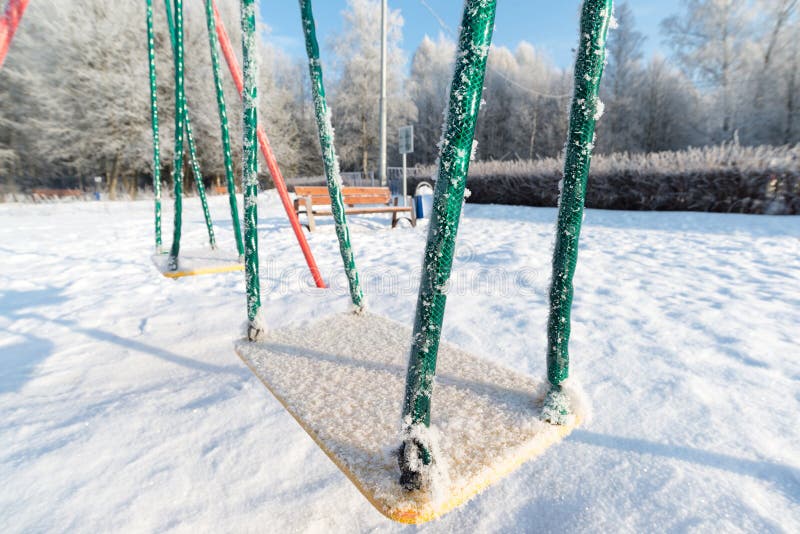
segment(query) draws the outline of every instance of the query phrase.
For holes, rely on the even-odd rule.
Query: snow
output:
[[[152,266],[152,204],[144,201],[0,206],[0,531],[290,531],[335,532],[404,530],[378,513],[254,377],[232,350],[246,315],[242,272],[169,280]],[[571,345],[572,367],[592,405],[593,418],[556,446],[439,521],[420,527],[428,531],[800,531],[800,406],[797,332],[800,314],[800,218],[717,214],[587,211],[577,272]],[[466,205],[461,227],[442,339],[534,378],[544,377],[547,300],[555,209]],[[331,290],[314,289],[276,195],[259,196],[263,321],[272,329],[350,309],[332,221],[325,221],[308,239]],[[353,245],[371,312],[411,326],[427,224],[392,230],[384,217],[351,217]],[[203,247],[208,239],[197,198],[185,202],[184,247]],[[235,249],[224,196],[210,198],[221,248]]]

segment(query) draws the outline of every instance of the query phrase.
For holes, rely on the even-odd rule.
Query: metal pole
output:
[[[401,484],[406,489],[418,489],[423,481],[422,466],[432,463],[429,445],[417,438],[421,426],[429,427],[431,414],[431,397],[449,282],[470,159],[494,24],[496,0],[466,0],[464,8],[459,41],[458,59],[451,84],[445,130],[441,145],[434,201],[425,252],[407,375],[404,403],[402,411],[405,436],[400,452]]]
[[[387,0],[381,0],[381,53],[380,90],[380,150],[379,173],[380,185],[384,187],[387,185],[386,167],[387,165],[387,94],[386,90],[387,78]]]
[[[597,118],[598,94],[604,63],[607,32],[611,16],[612,0],[584,0],[580,25],[580,38],[574,73],[574,94],[571,106],[562,191],[560,198],[550,294],[550,309],[548,323],[547,376],[552,386],[545,401],[542,417],[554,424],[563,424],[569,412],[569,403],[560,385],[569,375],[568,345],[570,334],[570,315],[573,293],[572,283],[577,262],[579,237],[582,222],[587,182],[594,139],[595,123]]]
[[[407,206],[407,154],[404,152],[402,155],[402,187],[403,207]]]

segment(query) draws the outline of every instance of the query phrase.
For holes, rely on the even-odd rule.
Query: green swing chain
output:
[[[574,95],[572,100],[562,189],[559,205],[556,240],[554,252],[548,325],[547,376],[552,386],[545,403],[542,417],[553,423],[563,424],[569,412],[569,403],[559,385],[569,376],[569,360],[568,345],[570,333],[570,315],[573,293],[573,279],[577,262],[579,240],[596,123],[599,105],[598,93],[604,65],[607,33],[612,13],[612,0],[586,0],[583,5],[580,26],[580,38],[574,73]]]
[[[154,40],[152,0],[146,0],[146,13],[148,48],[151,107],[151,120],[153,143],[153,182],[155,201],[155,245],[156,253],[160,253],[162,248],[161,199],[160,156],[160,149],[158,115],[156,62]]]
[[[232,160],[229,126],[221,74],[218,50],[218,41],[213,10],[213,0],[206,0],[206,18],[208,30],[212,65],[221,130],[221,139],[223,150],[225,173],[231,214],[237,250],[241,259],[244,255],[244,246],[242,237],[241,224],[239,218]]]
[[[216,242],[204,184],[197,157],[197,152],[188,111],[188,107],[183,86],[184,55],[183,44],[183,29],[182,0],[175,0],[175,18],[174,22],[169,4],[169,0],[165,0],[166,13],[173,53],[175,57],[176,69],[179,61],[181,66],[181,74],[182,112],[186,138],[189,149],[190,163],[197,187],[206,224],[211,248],[216,248]],[[177,36],[178,12],[179,7],[181,9],[180,20],[181,45],[180,58],[177,50],[178,40]],[[182,209],[180,214],[176,213],[176,221],[180,224]],[[176,212],[179,203],[176,198]],[[180,240],[180,227],[177,234]],[[179,176],[183,177],[182,170]]]
[[[258,74],[257,53],[255,33],[255,7],[254,0],[241,0],[241,16],[244,84],[242,95],[244,121],[243,149],[244,153],[242,182],[244,190],[245,274],[246,281],[247,311],[250,324],[248,338],[252,341],[257,340],[259,325],[255,324],[261,307],[258,254],[257,220],[258,171],[257,116],[257,80]]]
[[[299,0],[313,96],[315,114],[326,177],[326,181],[331,202],[331,210],[333,215],[340,251],[348,281],[351,299],[358,312],[364,308],[364,299],[350,241],[350,234],[345,215],[339,164],[335,151],[334,138],[330,112],[327,103],[313,13],[311,0]]]
[[[170,32],[173,39],[174,70],[175,80],[175,146],[173,167],[174,199],[175,210],[174,217],[173,240],[169,260],[169,268],[177,271],[180,248],[182,210],[183,168],[184,112],[185,112],[184,99],[183,31],[182,0],[175,0],[175,29],[170,21]],[[169,0],[165,0],[165,4],[169,12]]]
[[[467,175],[473,147],[474,132],[479,110],[496,9],[496,0],[466,0],[464,8],[454,75],[451,85],[445,132],[441,142],[440,155],[433,208],[424,258],[406,385],[403,410],[403,423],[407,433],[416,425],[430,426],[431,396],[448,286],[455,249],[455,243],[464,196]],[[426,444],[407,438],[400,451],[401,485],[410,489],[419,487],[421,475],[410,466],[419,463],[405,459],[403,455],[416,453],[425,465],[432,461]]]

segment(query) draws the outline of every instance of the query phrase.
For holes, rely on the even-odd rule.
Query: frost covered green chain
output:
[[[174,198],[175,205],[173,239],[169,260],[169,268],[177,271],[180,248],[182,213],[183,171],[183,146],[185,117],[184,94],[183,30],[182,0],[175,0],[175,28],[170,22],[170,31],[173,38],[174,72],[175,82],[175,144],[173,168]],[[169,0],[165,0],[168,11]]]
[[[213,0],[206,0],[206,18],[209,36],[210,51],[221,129],[221,137],[227,188],[237,250],[240,257],[244,257],[244,247],[242,237],[240,220],[239,219],[231,151],[229,127],[218,53],[218,41],[213,10]]]
[[[184,106],[185,127],[187,142],[189,148],[190,162],[201,203],[203,213],[208,232],[211,249],[216,248],[216,244],[212,218],[211,217],[205,188],[197,157],[196,147],[193,136],[191,123],[188,114],[188,108],[184,97],[183,108]]]
[[[567,378],[569,373],[568,345],[570,333],[570,314],[573,292],[572,282],[577,261],[579,237],[582,221],[587,182],[594,139],[595,123],[602,111],[598,93],[604,65],[607,32],[612,13],[612,0],[586,0],[583,4],[580,26],[580,38],[575,67],[574,95],[572,101],[562,189],[559,205],[558,220],[550,296],[547,357],[548,379],[557,393],[559,384]]]
[[[323,77],[311,0],[299,0],[308,59],[315,114],[325,170],[327,185],[331,201],[331,210],[333,215],[340,251],[348,281],[351,299],[357,310],[362,310],[364,305],[363,295],[351,245],[349,229],[347,225],[341,188],[342,186],[338,159],[335,154],[334,135],[323,82]]]
[[[249,336],[250,340],[255,340],[259,332],[258,315],[261,307],[258,254],[257,221],[258,170],[257,119],[257,52],[255,34],[255,7],[254,0],[241,0],[241,11],[244,86],[242,91],[244,123],[243,148],[244,153],[243,162],[244,209],[245,269],[248,319],[250,323]]]
[[[424,258],[404,400],[403,415],[407,436],[416,435],[415,428],[430,424],[431,396],[446,300],[446,293],[451,270],[468,169],[472,151],[474,132],[480,106],[483,85],[494,23],[496,0],[466,0],[459,40],[459,47],[450,93],[444,136],[441,142],[440,156],[433,208]],[[416,450],[423,464],[429,464],[431,459],[428,446],[408,436],[402,445],[400,462],[402,472],[401,483],[407,488],[419,487],[420,474],[411,467],[419,462],[402,456]]]
[[[197,151],[193,136],[190,118],[188,112],[188,107],[185,95],[185,91],[182,91],[183,95],[182,100],[182,111],[186,138],[189,150],[190,162],[197,186],[205,221],[209,236],[209,241],[212,248],[216,248],[215,237],[204,185],[202,176],[197,158]],[[178,8],[180,3],[181,15],[181,27],[180,31],[183,32],[182,22],[183,18],[182,13],[182,0],[175,0],[175,10],[176,12],[174,24],[169,2],[171,0],[165,0],[165,7],[173,53],[176,57],[177,39],[176,37],[178,20]],[[180,57],[180,61],[183,69],[183,50]]]
[[[157,93],[157,85],[156,62],[154,40],[152,0],[146,0],[146,13],[148,48],[151,107],[151,120],[153,143],[153,182],[155,201],[155,246],[157,254],[161,251],[162,243],[161,204],[160,154]]]

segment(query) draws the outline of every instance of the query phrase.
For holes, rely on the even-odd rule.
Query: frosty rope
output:
[[[574,73],[574,93],[571,109],[562,188],[559,205],[557,231],[553,262],[548,329],[547,367],[548,379],[553,386],[552,393],[557,395],[560,390],[559,384],[567,378],[569,373],[568,345],[570,333],[570,314],[573,292],[572,282],[577,261],[579,236],[581,227],[586,189],[599,104],[598,93],[604,65],[606,37],[612,9],[612,0],[586,0],[583,4],[580,26],[580,38]],[[558,403],[552,394],[548,404]]]
[[[477,120],[495,16],[496,0],[467,0],[464,5],[463,17],[459,39],[459,47],[453,79],[451,84],[447,117],[441,146],[433,210],[424,258],[405,392],[403,415],[406,436],[400,452],[401,484],[408,489],[420,488],[421,472],[414,465],[431,463],[429,446],[410,436],[418,434],[419,425],[430,426],[431,396],[446,300],[446,292],[451,270],[468,169],[472,150],[475,126]],[[419,458],[409,458],[416,453]]]
[[[210,245],[212,249],[216,248],[216,243],[212,220],[209,208],[202,174],[198,163],[196,147],[193,136],[191,122],[189,118],[185,96],[183,102],[185,127],[187,142],[189,149],[190,162],[201,203],[203,213],[208,232]]]
[[[177,270],[180,247],[182,215],[183,167],[184,113],[185,113],[184,94],[183,30],[182,0],[175,0],[175,24],[174,31],[170,23],[170,33],[174,37],[173,44],[175,91],[175,142],[173,167],[174,199],[175,210],[174,217],[173,240],[169,258],[169,270]],[[165,0],[165,4],[169,12],[169,0]]]
[[[193,136],[190,118],[189,118],[187,101],[183,91],[182,105],[186,138],[189,149],[190,163],[197,186],[206,225],[209,236],[209,241],[212,248],[216,248],[215,237],[202,176],[197,158],[197,151]],[[178,0],[175,0],[175,6],[176,14],[174,24],[169,2],[171,0],[165,0],[165,6],[170,38],[173,52],[176,56],[176,32]],[[181,64],[183,64],[183,52],[181,55]]]
[[[161,252],[162,244],[161,203],[160,153],[157,93],[157,81],[154,40],[152,0],[146,0],[146,15],[148,48],[151,109],[151,122],[153,142],[153,182],[155,202],[154,214],[155,220],[155,246],[157,254]]]
[[[257,334],[254,328],[261,305],[258,254],[257,221],[258,170],[257,119],[257,54],[255,38],[255,9],[254,0],[241,0],[242,43],[244,75],[242,96],[243,100],[243,121],[244,125],[243,148],[243,174],[242,181],[244,190],[245,269],[248,318],[250,322],[249,338],[254,341]]]
[[[315,113],[327,184],[339,247],[348,281],[351,299],[357,310],[363,309],[364,303],[362,291],[350,241],[350,233],[347,225],[341,188],[341,178],[338,160],[335,153],[334,136],[329,109],[327,103],[314,20],[311,0],[299,0],[309,68]]]
[[[229,127],[225,100],[220,69],[220,63],[217,49],[218,45],[212,1],[206,0],[206,18],[208,30],[211,59],[219,114],[226,181],[234,233],[238,253],[240,257],[244,257],[244,250],[236,196],[231,150]]]

